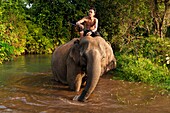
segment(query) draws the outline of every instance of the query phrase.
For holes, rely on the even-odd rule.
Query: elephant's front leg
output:
[[[77,74],[75,81],[75,91],[78,92],[79,92],[81,87],[83,78],[85,75],[85,73],[83,72],[79,72],[81,73]]]
[[[74,64],[76,63],[73,62],[68,62],[67,65],[67,81],[70,89],[77,92],[79,91],[82,83],[82,79],[84,75],[85,74],[81,71],[81,67]]]
[[[79,92],[82,84],[82,80],[85,75],[83,72],[79,72],[78,74],[70,74],[72,73],[67,74],[67,79],[69,86],[70,89],[74,91]]]

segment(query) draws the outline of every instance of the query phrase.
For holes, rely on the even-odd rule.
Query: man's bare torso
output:
[[[85,17],[84,20],[84,25],[86,30],[94,30],[95,28],[95,26],[94,26],[96,22],[96,18],[95,17],[92,21],[89,17]]]

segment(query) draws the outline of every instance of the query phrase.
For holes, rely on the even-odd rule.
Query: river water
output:
[[[83,103],[81,102],[73,101],[72,98],[77,94],[69,90],[67,86],[60,83],[55,82],[52,77],[50,66],[51,60],[51,55],[29,55],[27,56],[21,56],[11,62],[0,65],[0,113],[170,113],[170,94],[163,90],[156,87],[147,85],[142,83],[138,83],[128,82],[117,80],[113,80],[109,79],[114,75],[109,74],[105,75],[100,79],[99,83],[94,92],[90,97],[88,101]]]

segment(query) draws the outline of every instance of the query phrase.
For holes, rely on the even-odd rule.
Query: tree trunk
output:
[[[170,5],[169,0],[165,0],[164,3],[165,8],[163,12],[161,12],[159,8],[157,7],[159,7],[159,3],[158,0],[154,0],[152,6],[152,15],[154,23],[155,29],[154,27],[155,31],[154,29],[154,34],[158,35],[159,37],[163,37],[163,33],[162,30],[163,32],[163,27],[165,23],[165,19],[167,14],[168,9],[169,11]]]
[[[156,0],[153,1],[153,7],[152,5],[153,10],[152,8],[152,14],[155,28],[154,33],[156,35],[160,36],[161,38],[161,29],[160,31],[161,27],[160,24],[161,26],[160,22],[160,18],[158,6],[158,1]]]
[[[170,39],[170,26],[168,26],[167,29],[165,37],[169,37]]]
[[[170,0],[165,0],[166,4],[165,2],[166,6],[165,5],[166,9],[166,10],[164,22],[164,26],[166,30],[166,34],[165,35],[166,37],[170,37]]]

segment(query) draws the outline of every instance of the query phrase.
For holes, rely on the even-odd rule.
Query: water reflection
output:
[[[50,67],[51,55],[28,55],[26,56],[20,56],[20,57],[15,59],[15,60],[11,62],[7,62],[4,64],[0,65],[0,69],[2,70],[1,73],[1,75],[5,75],[6,73],[14,75],[12,74],[20,74],[30,72],[28,73],[33,72],[45,72],[50,69]]]
[[[12,78],[14,79],[19,77],[20,78],[26,75],[30,75],[33,74],[37,72],[37,73],[46,72],[50,70],[50,67],[51,55],[29,55],[25,56],[21,56],[17,58],[13,61],[9,62],[7,62],[4,64],[0,65],[0,71],[1,69],[0,76],[0,82],[4,82],[3,83],[7,81]]]
[[[112,75],[105,75],[108,77],[102,77],[98,85],[88,101],[88,102],[83,103],[71,100],[77,94],[69,90],[68,86],[62,84],[54,81],[50,70],[51,55],[33,55],[28,56],[22,56],[11,62],[8,62],[0,66],[1,73],[0,74],[0,112],[25,113],[78,113],[131,113],[170,113],[170,98],[168,93],[163,95],[160,94],[161,90],[153,86],[149,86],[145,84],[141,83],[134,83],[109,79]]]

